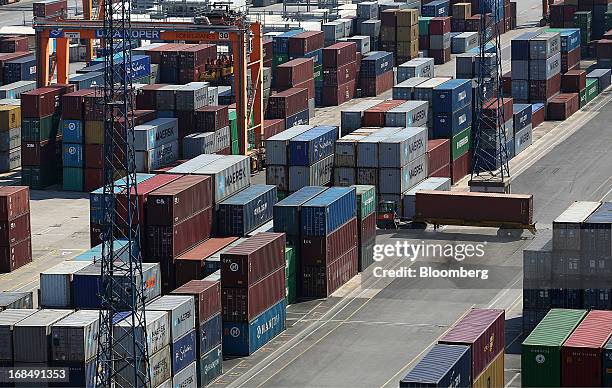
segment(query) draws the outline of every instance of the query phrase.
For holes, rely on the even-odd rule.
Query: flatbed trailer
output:
[[[426,218],[422,219],[416,218],[411,220],[411,222],[415,227],[419,224],[424,225],[433,225],[434,229],[438,229],[442,225],[465,226],[499,228],[497,234],[500,237],[510,236],[514,237],[518,237],[526,230],[535,235],[536,231],[536,227],[535,223],[531,224],[525,224],[509,222],[503,222],[491,220],[471,221],[467,220],[455,219],[431,218]]]

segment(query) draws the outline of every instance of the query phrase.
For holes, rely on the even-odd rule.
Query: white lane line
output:
[[[520,373],[516,373],[512,379],[508,382],[509,383],[505,385],[506,388],[509,387],[511,387],[512,383],[520,376]]]

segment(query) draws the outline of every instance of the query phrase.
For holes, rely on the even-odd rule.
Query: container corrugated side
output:
[[[378,163],[379,167],[389,167],[398,168],[404,166],[410,162],[425,154],[427,149],[427,143],[428,131],[426,127],[410,127],[402,130],[382,140],[378,144],[378,150],[379,158]]]
[[[146,327],[144,331],[139,327],[135,329],[134,335],[138,341],[142,342],[146,341],[149,354],[153,354],[170,345],[171,341],[170,315],[165,311],[157,311],[145,310]],[[122,346],[117,346],[117,354],[121,356],[126,356],[128,349],[130,349],[131,340],[129,336],[124,335],[129,330],[131,325],[130,320],[129,313],[118,313],[122,315],[114,317],[113,331],[115,338],[121,338],[120,343]]]
[[[7,309],[15,309],[20,308],[29,309],[33,307],[32,292],[13,292],[5,291],[0,293],[0,311]]]
[[[376,187],[372,185],[353,185],[356,191],[357,207],[357,215],[358,219],[362,219],[372,213],[376,211],[377,204],[376,197]]]
[[[415,196],[416,192],[423,190],[449,191],[451,188],[451,183],[450,178],[436,177],[430,177],[423,181],[404,193],[402,211],[402,217],[409,219],[413,219],[415,212]]]
[[[11,308],[1,311],[0,312],[0,361],[12,362],[13,358],[13,333],[12,333],[14,325],[39,311],[40,310],[34,309]]]
[[[415,366],[399,383],[400,387],[414,388],[427,386],[436,387],[469,387],[471,384],[471,371],[470,364],[471,354],[469,346],[461,345],[450,345],[436,344]]]
[[[330,155],[316,162],[309,166],[289,166],[289,191],[296,191],[307,186],[323,186],[331,183],[333,165],[334,163],[334,155]]]
[[[357,146],[357,167],[378,167],[378,143],[388,137],[400,131],[403,128],[397,127],[384,127],[358,141]]]
[[[291,139],[289,143],[289,165],[294,166],[309,166],[316,162],[321,160],[326,157],[333,154],[334,150],[334,142],[339,138],[338,127],[332,126],[317,126]]]
[[[65,261],[53,267],[40,273],[40,306],[47,308],[66,308],[72,306],[72,274],[84,268],[91,263],[87,261]]]
[[[279,134],[273,136],[266,140],[266,160],[268,164],[283,165],[287,165],[288,159],[288,153],[289,141],[293,138],[315,127],[311,125],[298,125],[287,129]]]
[[[87,361],[95,358],[97,354],[99,330],[99,310],[79,310],[57,322],[51,327],[51,352],[52,360],[57,361]]]
[[[237,236],[241,237],[248,234],[258,227],[272,219],[273,213],[273,207],[277,198],[277,193],[276,186],[268,185],[254,185],[218,204],[217,219],[218,232],[222,235],[227,236]]]
[[[153,301],[146,306],[147,311],[166,311],[169,315],[171,326],[171,339],[173,342],[195,328],[195,302],[194,297],[178,295],[165,295]]]
[[[250,185],[250,159],[246,156],[238,156],[230,155],[209,164],[193,172],[194,174],[211,176],[214,180],[213,184],[214,192],[214,203],[218,203]]]
[[[222,354],[222,346],[220,345],[201,356],[198,362],[198,387],[209,386],[218,377],[222,374],[223,355]]]
[[[172,359],[172,374],[174,375],[182,370],[197,359],[197,330],[193,329],[191,331],[185,334],[180,338],[173,341],[171,345]]]
[[[391,194],[401,194],[427,178],[428,170],[427,159],[427,155],[422,155],[404,166],[400,168],[380,168],[378,171],[378,188],[380,193]]]
[[[581,225],[588,217],[600,207],[601,202],[581,201],[576,201],[569,206],[564,212],[553,221],[553,246],[557,249],[564,249],[579,250],[581,246],[580,242],[581,232]]]
[[[329,189],[310,200],[302,206],[302,215],[300,220],[301,226],[301,233],[313,236],[320,236],[329,234],[345,223],[356,215],[356,192],[354,188],[346,188],[334,187]]]
[[[299,236],[300,232],[300,214],[301,206],[327,189],[323,187],[308,186],[302,188],[274,205],[273,211],[274,227],[274,232],[285,233],[289,236]]]
[[[149,376],[151,376],[150,385],[152,387],[157,387],[166,381],[170,379],[172,375],[171,370],[171,364],[172,358],[170,346],[167,346],[162,349],[154,353],[149,351],[150,356],[148,361],[149,371]],[[118,366],[114,367],[119,370],[119,375],[117,378],[117,385],[121,386],[143,388],[145,387],[134,382],[134,373],[133,369],[129,367],[125,361],[118,361]],[[147,364],[143,361],[138,369],[143,373],[146,373],[145,370]]]
[[[42,363],[50,361],[49,358],[50,352],[49,352],[51,328],[54,323],[71,314],[74,310],[40,310],[17,323],[13,327],[13,338],[14,362],[37,362]],[[32,351],[37,348],[40,351]]]
[[[174,374],[172,378],[172,386],[175,388],[198,388],[198,383],[197,365],[198,359],[187,366],[177,373]]]

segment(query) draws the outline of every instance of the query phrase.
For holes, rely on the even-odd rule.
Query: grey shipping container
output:
[[[512,69],[512,81],[519,80],[529,80],[530,62],[532,61],[524,60],[513,60],[511,65]],[[534,60],[534,62],[539,62],[539,60]],[[541,60],[544,61],[546,60]]]
[[[199,169],[193,172],[193,174],[208,175],[213,178],[214,198],[214,203],[218,203],[245,188],[250,186],[250,158],[246,156],[230,155],[206,165]]]
[[[278,190],[282,192],[286,192],[289,191],[289,178],[288,174],[289,167],[284,165],[266,165],[266,184],[273,185],[277,186]]]
[[[422,155],[401,168],[379,168],[379,175],[378,186],[380,193],[393,194],[399,194],[403,193],[422,181],[427,177],[427,155]]]
[[[165,295],[149,303],[146,307],[147,311],[166,311],[169,315],[171,326],[171,341],[173,342],[181,337],[195,328],[195,305],[194,298],[190,296],[174,295]]]
[[[172,386],[176,388],[198,388],[198,384],[197,379],[198,376],[197,371],[197,361],[195,361],[177,373],[172,377]]]
[[[245,236],[260,226],[272,219],[273,213],[273,207],[277,199],[277,190],[276,186],[270,185],[254,185],[245,189],[239,193],[221,202],[218,202],[218,209],[216,217],[217,225],[217,232],[223,236]]]
[[[364,139],[367,135],[357,135],[351,134],[344,137],[336,141],[335,147],[334,162],[334,167],[356,167],[357,145],[358,141]]]
[[[456,71],[457,79],[464,78],[468,79],[474,77],[475,69],[474,67],[475,57],[479,54],[475,53],[471,53],[470,52],[466,53],[460,54],[456,56]],[[458,76],[462,74],[462,77]]]
[[[137,172],[149,172],[168,165],[179,159],[179,144],[177,139],[173,141],[162,145],[153,149],[146,151],[136,151],[135,156]]]
[[[434,77],[435,71],[433,58],[416,58],[401,64],[397,68],[397,82],[400,83],[408,79],[415,78],[430,78]]]
[[[415,212],[415,202],[416,192],[426,190],[446,191],[450,191],[451,187],[451,183],[450,178],[440,177],[430,177],[419,183],[404,193],[402,201],[402,217],[409,219],[413,219]]]
[[[208,86],[208,105],[215,105],[213,106],[219,105],[218,100],[218,87],[214,86],[210,86],[209,88]]]
[[[188,159],[193,158],[199,155],[206,154],[212,154],[218,151],[215,141],[215,132],[205,132],[203,133],[194,133],[188,135],[183,138],[183,157]]]
[[[144,342],[146,339],[149,355],[157,352],[170,344],[171,333],[169,315],[166,311],[157,311],[145,310],[146,327],[144,331],[139,327],[135,328],[134,335],[138,341]],[[120,313],[121,317],[115,317],[115,323],[113,326],[113,332],[116,339],[125,336],[118,341],[122,345],[115,348],[118,356],[128,356],[131,346],[132,341],[129,337],[124,335],[131,325],[129,313]]]
[[[52,360],[57,361],[87,361],[96,358],[99,332],[99,310],[79,310],[55,323],[51,328],[51,352]]]
[[[378,186],[378,168],[356,168],[356,184],[363,185],[371,185]]]
[[[39,311],[40,310],[29,308],[20,308],[16,309],[10,308],[0,312],[0,361],[13,361],[13,326],[17,323]]]
[[[561,48],[560,35],[559,33],[547,32],[539,35],[529,40],[529,60],[538,59],[547,59],[559,53]]]
[[[362,35],[366,35],[372,37],[378,38],[380,36],[381,26],[381,21],[372,19],[373,20],[366,20],[362,22],[361,23],[360,28],[360,32]]]
[[[159,118],[134,127],[134,134],[135,140],[134,147],[136,151],[146,151],[154,149],[177,140],[178,138],[178,120],[174,118]]]
[[[433,97],[433,89],[438,86],[449,80],[448,78],[437,77],[439,78],[433,78],[415,87],[414,92],[414,98],[415,100],[431,102]],[[431,103],[430,106],[431,109]]]
[[[333,171],[334,177],[333,182],[334,186],[347,187],[356,184],[356,168],[352,167],[335,167]]]
[[[529,124],[524,128],[516,132],[514,136],[514,140],[515,154],[516,155],[523,151],[532,144],[533,138],[532,124]]]
[[[10,98],[15,99],[20,98],[21,93],[29,91],[36,89],[36,81],[18,81],[12,83],[0,86],[0,98],[3,99]]]
[[[324,33],[324,37],[325,41],[334,42],[339,39],[345,37],[345,27],[344,22],[337,20],[322,24],[322,29]]]
[[[17,147],[8,151],[0,151],[0,171],[3,172],[10,171],[15,169],[21,167],[21,147]]]
[[[351,42],[355,42],[357,46],[357,52],[361,53],[362,55],[367,53],[371,51],[371,37],[369,36],[358,35],[351,37],[347,38],[347,41]]]
[[[408,101],[403,104],[388,111],[385,115],[385,125],[392,127],[417,127],[426,126],[428,121],[428,117],[429,103],[426,101]]]
[[[384,127],[373,133],[365,138],[360,140],[357,144],[357,167],[378,167],[378,143],[387,137],[399,132],[402,128],[396,127]],[[364,182],[359,184],[365,184]]]
[[[175,110],[176,108],[175,104],[176,100],[175,95],[177,90],[178,90],[184,85],[165,85],[155,90],[156,96],[156,106],[157,110]]]
[[[74,310],[40,310],[15,324],[13,328],[13,338],[14,362],[36,362],[45,363],[49,361],[50,351],[50,338],[52,325],[63,318],[71,314]]]
[[[349,133],[361,127],[363,115],[364,111],[384,101],[382,100],[369,100],[360,102],[348,108],[344,108],[341,112],[341,134],[344,135]]]
[[[523,250],[523,262],[524,288],[534,287],[535,288],[544,288],[540,286],[547,284],[541,282],[546,282],[550,280],[552,275],[552,231],[543,230],[538,232],[538,234],[527,248]],[[533,281],[533,284],[529,284],[529,281]]]
[[[269,89],[271,88],[272,74],[272,68],[268,67],[264,67],[262,71],[263,75],[263,82],[262,80],[263,85],[263,89]]]
[[[7,309],[32,308],[33,306],[32,292],[20,292],[4,291],[0,293],[0,311]]]
[[[562,54],[558,53],[547,59],[537,60],[529,60],[529,79],[543,81],[547,80],[560,73],[561,69],[561,55]]]
[[[187,111],[192,112],[208,104],[208,82],[191,82],[176,90],[176,109],[180,111]]]
[[[289,166],[289,191],[296,191],[305,186],[324,186],[331,182],[332,171],[334,160],[334,155],[330,155],[310,166]]]
[[[398,100],[413,100],[414,94],[414,88],[430,79],[425,77],[413,77],[415,78],[410,78],[403,81],[394,86],[392,90],[392,98]],[[398,67],[398,80],[400,76]]]
[[[21,127],[16,127],[9,130],[0,132],[0,151],[7,151],[12,150],[21,146]]]
[[[445,33],[447,34],[439,35],[430,35],[430,48],[434,50],[442,50],[447,49],[451,47],[451,37],[450,33]]]
[[[470,387],[473,376],[471,376],[471,351],[469,346],[463,345],[455,345],[437,344],[427,353],[399,383],[399,387]]]
[[[84,261],[65,261],[40,273],[40,292],[39,301],[41,307],[46,308],[66,308],[72,306],[72,277],[74,273],[90,265],[92,262]]]
[[[478,46],[479,42],[479,37],[478,32],[464,32],[454,37],[452,37],[451,42],[452,53],[457,54],[466,52]]]
[[[149,365],[150,387],[158,387],[171,378],[171,364],[172,358],[170,346],[167,346],[157,352],[149,356]],[[129,368],[124,361],[117,361],[118,365],[116,368],[120,370],[119,376],[117,380],[117,385],[126,387],[145,388],[142,384],[135,384],[134,379],[134,373],[133,369]],[[143,374],[145,372],[146,364],[143,360],[139,369]],[[150,349],[148,354],[151,354]]]
[[[576,201],[569,206],[562,214],[553,221],[553,246],[555,250],[570,250],[579,251],[581,247],[580,241],[581,233],[581,224],[600,206],[600,202]]]
[[[224,155],[208,154],[204,154],[193,158],[184,163],[169,170],[168,173],[173,174],[189,174],[217,160],[224,158]]]
[[[226,126],[215,131],[214,134],[214,140],[216,151],[220,151],[225,149],[231,146],[230,127]]]
[[[313,125],[298,125],[285,130],[285,131],[273,136],[266,140],[266,161],[268,164],[281,165],[287,165],[288,159],[288,155],[289,141],[293,138],[313,128]]]
[[[384,139],[378,143],[379,167],[387,167],[398,168],[404,166],[409,162],[425,154],[427,150],[428,129],[425,127],[410,127],[402,130]]]

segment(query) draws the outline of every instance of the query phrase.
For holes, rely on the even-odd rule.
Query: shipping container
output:
[[[220,234],[226,236],[236,236],[241,237],[246,235],[267,222],[272,219],[274,202],[276,202],[277,194],[276,186],[268,185],[254,185],[223,201],[218,203],[218,208],[216,216],[217,225],[217,229]]]
[[[587,314],[585,310],[574,310],[552,309],[540,323],[522,343],[521,372],[522,387],[558,387],[562,385],[561,374],[561,349],[563,344]]]
[[[190,174],[196,170],[200,168],[217,160],[224,158],[224,155],[214,155],[202,154],[204,155],[199,155],[167,171],[167,173],[174,174]]]
[[[425,190],[428,191],[434,190],[435,191],[450,191],[451,187],[451,183],[450,178],[430,177],[419,183],[404,193],[402,204],[402,217],[409,219],[413,219],[415,212],[415,194],[419,191]]]
[[[309,298],[327,298],[357,274],[358,270],[358,248],[355,247],[327,266],[304,266],[303,268],[301,297]]]
[[[400,132],[403,128],[395,127],[385,127],[377,130],[364,138],[359,140],[357,144],[357,154],[356,167],[369,167],[374,168],[379,166],[379,156],[378,152],[379,148],[378,143],[379,143],[388,137]]]
[[[287,171],[288,185],[287,189],[291,192],[295,192],[303,187],[310,186],[324,186],[330,183],[331,181],[334,162],[334,155],[332,154],[309,166],[290,166]]]
[[[332,126],[317,126],[307,131],[292,138],[289,142],[289,165],[294,166],[309,166],[318,161],[332,154],[334,150],[334,144],[338,137],[338,127]]]
[[[433,88],[433,93],[432,108],[437,113],[452,113],[466,106],[471,106],[472,100],[472,84],[471,80],[465,80],[458,79],[454,80],[450,80]]]
[[[214,382],[214,380],[222,374],[222,364],[223,358],[221,345],[220,345],[201,356],[198,362],[198,387],[208,386]]]
[[[527,248],[523,250],[523,262],[524,286],[526,288],[532,285],[544,284],[551,279],[552,271],[552,232],[545,232],[539,232],[537,237],[533,241]]]
[[[138,327],[134,328],[134,337],[142,343],[146,342],[149,355],[154,354],[171,344],[171,326],[169,314],[164,311],[152,311],[146,310],[145,314],[146,328]],[[123,346],[117,346],[116,349],[117,354],[124,357],[128,355],[132,339],[126,333],[131,327],[131,323],[130,312],[118,312],[113,318],[113,334],[118,340],[118,344]]]
[[[250,186],[250,160],[248,156],[230,155],[208,164],[193,172],[193,174],[200,175],[207,175],[212,178],[213,196],[213,203],[217,204],[247,187]]]
[[[422,155],[400,168],[380,168],[378,171],[378,188],[380,193],[391,194],[400,194],[405,192],[418,183],[427,178],[428,174],[427,167],[427,155]]]
[[[74,273],[90,265],[91,261],[65,261],[40,273],[40,288],[39,305],[44,308],[70,308],[73,304],[73,297],[72,278]]]
[[[292,241],[292,237],[299,237],[300,233],[301,217],[301,206],[327,189],[323,187],[306,186],[302,188],[274,205],[273,209],[274,231],[280,233],[286,233],[288,241]]]
[[[0,311],[0,361],[7,363],[12,363],[14,358],[13,351],[13,333],[14,325],[19,322],[38,312],[39,310],[31,308],[32,306],[28,308],[10,308]]]
[[[100,334],[99,310],[79,310],[53,324],[51,328],[51,356],[53,361],[87,361],[96,358],[98,347],[98,338]]]
[[[148,373],[151,378],[149,382],[151,387],[158,387],[171,378],[171,369],[172,355],[170,346],[167,346],[162,349],[154,353],[149,350],[150,357],[147,361],[141,360],[138,369],[140,374],[144,374],[147,373],[145,368],[148,364],[149,369]],[[134,368],[125,361],[117,361],[116,369],[120,371],[117,377],[117,384],[120,386],[127,386],[137,388],[145,388],[145,385],[141,384],[135,382]]]
[[[358,227],[356,218],[353,218],[327,236],[316,236],[302,235],[300,243],[301,264],[309,266],[326,266],[330,264],[350,250],[357,246],[358,238]]]
[[[375,212],[377,207],[376,194],[376,187],[369,185],[353,185],[356,191],[357,209],[357,218],[360,220],[364,218],[370,214]]]
[[[576,201],[569,206],[564,212],[553,221],[553,245],[556,250],[570,250],[579,251],[581,246],[581,233],[582,223],[594,212],[600,207],[601,202]]]
[[[159,118],[134,127],[134,149],[137,151],[145,151],[154,149],[158,147],[172,142],[178,140],[178,123],[177,119],[169,118]]]
[[[14,362],[36,362],[45,363],[51,360],[51,337],[50,339],[52,325],[58,321],[73,313],[73,310],[49,310],[40,310],[13,325],[13,340]],[[32,351],[36,349],[39,351]]]
[[[7,309],[31,309],[33,305],[32,292],[18,292],[4,291],[0,293],[0,311]]]
[[[235,237],[227,237],[223,238],[211,238],[197,245],[190,250],[174,258],[175,272],[175,284],[179,287],[193,280],[203,279],[207,274],[207,259],[214,254],[218,252],[238,239]]]
[[[181,337],[173,341],[171,345],[172,359],[172,376],[185,369],[189,365],[197,360],[198,356],[197,347],[197,330],[193,329]]]
[[[403,104],[392,109],[385,113],[385,125],[389,127],[419,127],[426,126],[428,121],[428,116],[429,104],[425,101],[408,101]]]
[[[196,361],[192,362],[177,373],[173,374],[172,379],[172,386],[178,388],[198,388],[197,382],[198,380],[197,368],[197,364],[199,360],[196,359]],[[196,356],[198,359],[199,357],[197,354]]]
[[[146,205],[146,217],[148,225],[171,225],[176,224],[212,206],[212,178],[201,176],[184,176],[149,193],[148,199]]]
[[[412,388],[429,387],[471,387],[471,368],[470,364],[471,354],[470,347],[463,345],[454,345],[436,344],[411,370],[399,383],[400,387]]]
[[[485,369],[480,375],[474,378],[472,386],[474,388],[480,388],[499,387],[504,386],[504,367],[505,355],[502,351]]]
[[[356,192],[354,188],[338,188],[334,187],[327,190],[302,205],[300,222],[301,224],[301,233],[311,236],[321,236],[329,234],[352,218],[356,216]]]
[[[427,145],[427,128],[423,127],[414,127],[404,129],[382,140],[378,144],[378,153],[379,157],[378,166],[380,167],[399,168],[404,166],[410,162],[425,154]]]
[[[193,297],[180,295],[165,295],[149,303],[146,307],[146,311],[164,311],[168,313],[170,319],[171,331],[170,336],[171,342],[175,342],[195,328],[195,302]]]
[[[205,279],[202,280],[193,280],[178,288],[171,292],[172,294],[185,295],[189,295],[193,296],[195,303],[195,308],[196,324],[201,325],[215,315],[221,312],[221,286],[219,281],[212,281]]]

